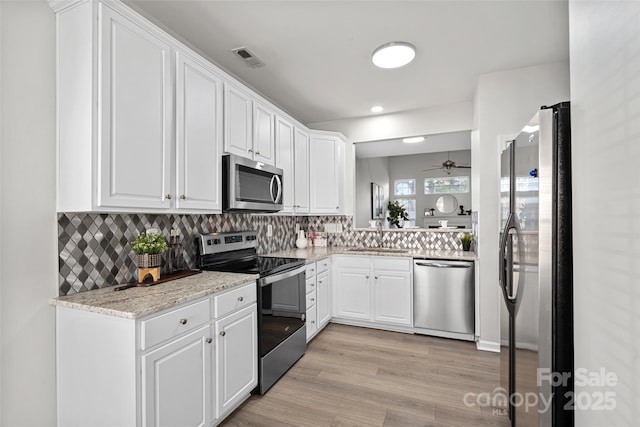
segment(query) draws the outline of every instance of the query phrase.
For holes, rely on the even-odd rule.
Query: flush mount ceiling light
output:
[[[402,141],[405,143],[417,143],[421,142],[425,140],[425,137],[423,136],[416,136],[418,137],[414,137],[404,138]]]
[[[382,45],[373,51],[372,60],[373,64],[380,68],[389,69],[401,67],[411,62],[415,57],[415,47],[409,43],[403,42],[391,42]]]
[[[374,106],[370,108],[371,112],[376,113],[382,112],[385,109],[381,106]]]

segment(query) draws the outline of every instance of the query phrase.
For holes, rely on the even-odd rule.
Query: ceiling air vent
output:
[[[249,51],[248,47],[240,47],[238,48],[231,49],[231,51],[241,58],[249,67],[254,68],[260,67],[265,65],[256,55]]]

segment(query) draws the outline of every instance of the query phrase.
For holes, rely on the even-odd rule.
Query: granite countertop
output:
[[[437,259],[464,260],[473,261],[477,259],[477,254],[472,251],[435,250],[413,249],[407,249],[402,252],[394,252],[376,251],[374,247],[369,251],[365,251],[364,248],[358,248],[337,246],[335,247],[317,247],[301,249],[295,249],[287,250],[266,254],[263,256],[286,257],[300,258],[312,262],[335,254],[346,255],[380,256],[401,257],[408,257],[424,259]],[[357,251],[352,250],[357,248]]]
[[[114,292],[114,287],[108,287],[62,297],[52,298],[49,304],[130,319],[134,319],[158,312],[171,307],[254,281],[260,276],[253,274],[247,274],[203,271],[202,273],[148,287],[136,287]]]

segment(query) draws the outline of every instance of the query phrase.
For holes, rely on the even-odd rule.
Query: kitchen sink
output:
[[[372,252],[393,253],[407,253],[408,251],[407,249],[387,248],[382,247],[374,248],[376,247],[372,247],[370,248],[355,248],[347,249],[347,252]]]

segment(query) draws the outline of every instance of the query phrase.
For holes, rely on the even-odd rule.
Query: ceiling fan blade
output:
[[[440,167],[435,167],[433,168],[432,168],[424,170],[422,171],[430,171],[437,170],[441,170],[444,168]]]
[[[471,166],[460,165],[458,165],[454,167],[458,168],[471,168]]]

